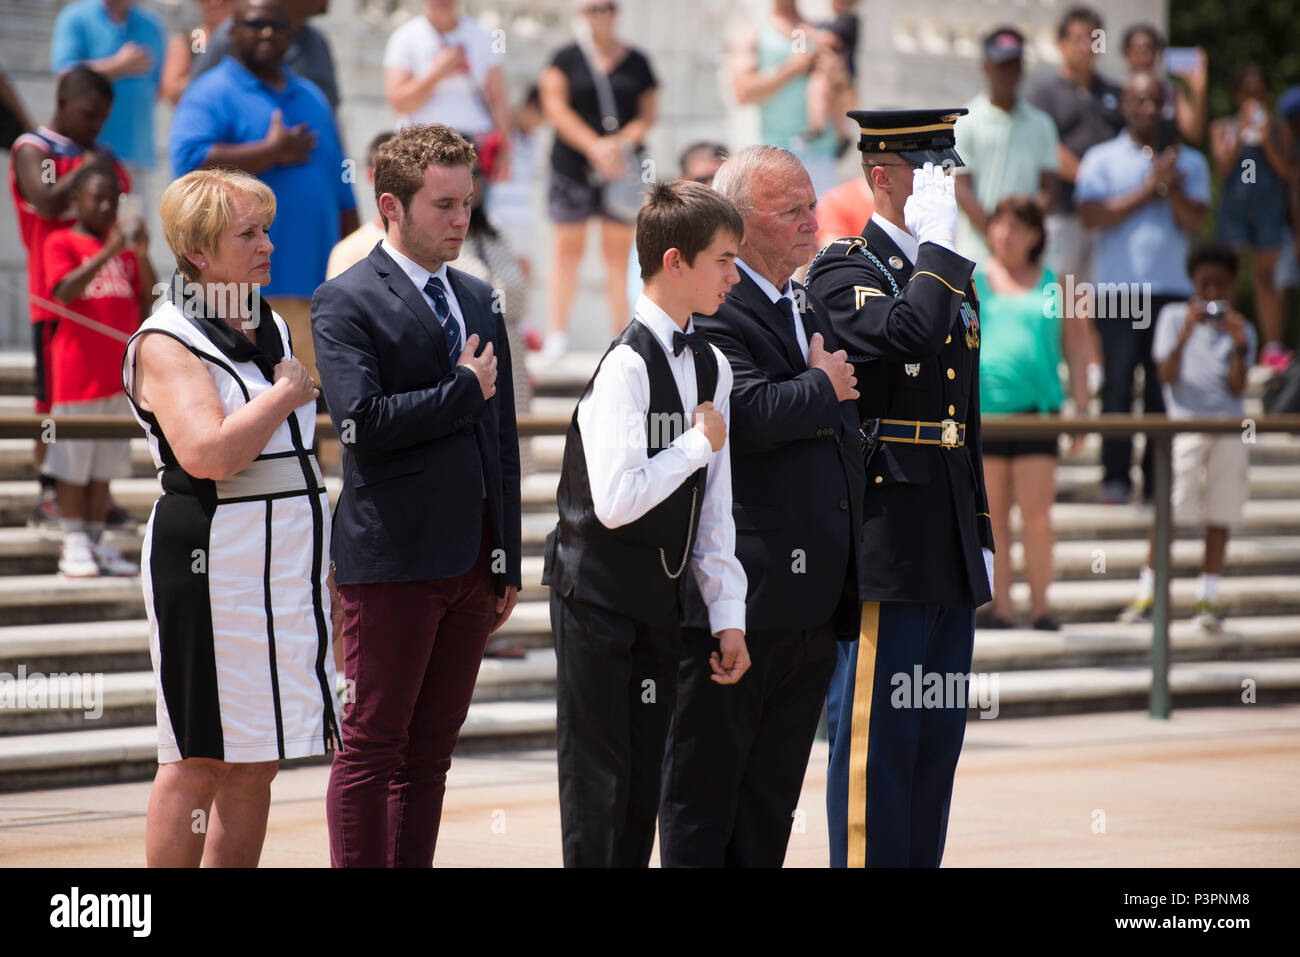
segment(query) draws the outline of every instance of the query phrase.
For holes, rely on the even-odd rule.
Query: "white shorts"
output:
[[[1181,525],[1234,527],[1240,524],[1249,491],[1249,448],[1239,434],[1215,434],[1189,433],[1174,435],[1172,450],[1172,504],[1175,523]]]
[[[129,439],[60,439],[55,431],[55,441],[50,444],[42,469],[43,474],[60,481],[83,487],[93,481],[108,481],[112,479],[129,477],[131,473],[131,451]],[[130,406],[124,393],[113,396],[81,402],[53,404],[51,415],[131,415]]]

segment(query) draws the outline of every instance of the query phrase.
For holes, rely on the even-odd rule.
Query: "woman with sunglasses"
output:
[[[567,351],[569,317],[590,219],[601,217],[601,246],[606,278],[605,285],[612,335],[620,332],[631,318],[625,292],[629,252],[634,236],[635,209],[615,200],[640,167],[639,152],[656,117],[657,81],[645,54],[623,44],[615,34],[616,4],[607,0],[583,0],[578,6],[577,41],[559,50],[541,77],[540,90],[543,113],[557,131],[551,157],[548,212],[554,224],[554,257],[549,278],[548,332],[543,355],[558,356]]]

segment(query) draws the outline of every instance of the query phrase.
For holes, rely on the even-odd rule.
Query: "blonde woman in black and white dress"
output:
[[[169,185],[159,204],[164,234],[181,271],[164,301],[128,343],[123,369],[124,386],[147,437],[163,489],[144,535],[141,571],[157,685],[159,768],[149,800],[145,855],[150,866],[255,866],[261,856],[272,784],[280,760],[323,754],[338,741],[328,582],[329,505],[319,467],[312,455],[317,388],[293,353],[286,325],[255,292],[268,281],[275,199],[265,184],[242,172],[209,169],[192,172]]]

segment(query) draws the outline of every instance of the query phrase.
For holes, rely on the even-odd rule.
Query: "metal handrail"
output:
[[[1171,568],[1172,516],[1171,497],[1173,436],[1180,433],[1241,433],[1244,441],[1260,433],[1300,433],[1300,414],[1175,419],[1162,415],[1128,415],[1115,413],[1083,416],[1030,415],[989,416],[980,421],[983,436],[998,439],[1043,439],[1065,434],[1097,433],[1114,439],[1144,434],[1153,449],[1155,526],[1154,589],[1152,613],[1152,683],[1148,707],[1153,718],[1167,719],[1172,714],[1168,675],[1169,659],[1169,583]],[[89,438],[133,438],[142,434],[139,425],[131,416],[44,416],[29,414],[0,416],[0,438],[64,439]],[[526,414],[518,417],[518,433],[524,437],[563,434],[569,426],[570,416]],[[317,427],[321,435],[334,433],[328,414],[318,414]]]

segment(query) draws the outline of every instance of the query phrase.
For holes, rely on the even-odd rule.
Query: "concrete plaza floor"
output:
[[[970,722],[954,791],[945,866],[1298,866],[1300,856],[1300,705],[1269,707],[1246,705],[1234,708],[1187,709],[1162,722],[1134,712]],[[559,866],[561,859],[554,750],[459,755],[451,770],[436,863],[440,866]],[[142,866],[148,782],[0,794],[0,867]],[[262,865],[285,867],[328,866],[323,793],[329,769],[310,766],[282,772],[276,780]],[[824,802],[826,745],[820,741],[814,749],[787,858],[788,866],[825,867],[827,854]]]

